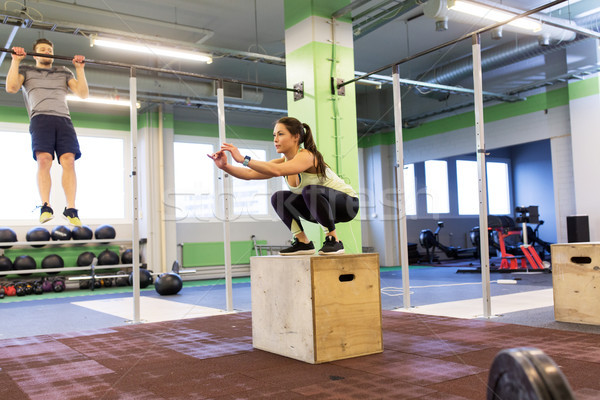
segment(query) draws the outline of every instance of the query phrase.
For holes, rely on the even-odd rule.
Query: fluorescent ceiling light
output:
[[[514,17],[514,15],[507,12],[502,11],[490,8],[486,6],[461,0],[455,0],[453,6],[451,1],[448,2],[448,10],[456,11],[497,22],[504,22]],[[540,23],[529,18],[523,17],[507,23],[510,25],[535,32],[541,31],[542,26]]]
[[[598,7],[581,13],[575,16],[575,18],[583,18],[600,12],[600,7]]]
[[[142,53],[182,59],[194,61],[204,62],[208,64],[212,63],[212,58],[205,54],[199,52],[149,45],[143,43],[131,42],[120,40],[95,37],[91,42],[91,46],[95,45],[117,49]]]
[[[67,95],[66,97],[67,101],[75,101],[79,102],[100,104],[129,107],[131,103],[129,100],[119,100],[103,97],[90,97],[83,99],[77,96],[73,95]],[[141,108],[140,102],[136,103],[136,108]]]

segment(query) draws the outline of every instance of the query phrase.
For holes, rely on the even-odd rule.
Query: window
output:
[[[85,221],[96,219],[125,219],[125,195],[130,192],[125,188],[125,175],[124,166],[126,150],[123,137],[115,137],[121,134],[115,134],[110,137],[78,135],[82,156],[75,164],[78,184],[76,203],[76,207],[80,209],[80,216]],[[33,160],[30,134],[26,132],[4,131],[0,130],[0,170],[5,171],[3,175],[3,205],[0,209],[0,220],[28,222],[37,221],[39,210],[34,207],[41,205],[37,184],[37,163]],[[66,205],[64,193],[61,186],[62,169],[55,158],[51,171],[52,186],[50,202],[57,216]]]
[[[511,214],[509,185],[508,164],[501,162],[486,162],[487,170],[488,200],[489,210],[489,214],[504,215]]]
[[[34,207],[40,204],[36,181],[37,165],[32,157],[30,133],[26,132],[0,132],[0,168],[2,172],[2,207],[0,207],[0,220],[36,220],[40,212],[33,214]]]
[[[204,143],[174,142],[174,177],[176,216],[177,220],[188,218],[213,218],[215,214],[215,171],[214,162],[204,155],[213,153],[213,145]]]
[[[405,203],[405,215],[417,215],[416,202],[416,188],[415,179],[414,164],[406,164],[403,169],[404,175]]]
[[[508,164],[504,162],[486,162],[487,173],[488,213],[492,215],[503,215],[510,214],[510,199],[508,169]],[[457,160],[456,164],[457,170],[458,206],[460,215],[479,215],[479,194],[478,179],[477,162],[468,160]]]
[[[427,212],[432,214],[435,213],[449,213],[449,198],[448,181],[447,162],[438,160],[427,160],[425,164],[426,195],[427,199]]]
[[[267,216],[270,202],[270,197],[268,189],[268,180],[244,180],[233,178],[233,185],[234,213],[236,216],[241,215],[258,215]],[[267,151],[261,149],[239,148],[241,154],[250,156],[254,160],[267,161]]]
[[[78,136],[82,157],[76,161],[76,171],[78,177],[77,204],[81,211],[83,218],[98,219],[125,219],[125,195],[128,191],[124,185],[132,185],[130,180],[125,181],[126,172],[124,163],[125,157],[124,138]],[[54,192],[59,188],[58,180],[54,180]]]
[[[217,178],[219,172],[214,163],[206,154],[213,154],[219,144],[217,139],[202,137],[182,137],[174,139],[174,181],[176,216],[177,220],[203,220],[214,219],[221,215],[222,201],[217,197],[221,190]],[[231,177],[232,219],[248,217],[275,217],[271,214],[270,197],[272,192],[281,188],[281,179],[252,180],[248,181]],[[267,161],[277,156],[270,142],[263,142],[246,140],[242,142],[233,140],[231,142],[238,147],[242,155],[248,155],[255,160]]]

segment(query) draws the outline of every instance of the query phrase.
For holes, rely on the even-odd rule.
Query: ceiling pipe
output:
[[[36,3],[49,5],[53,7],[58,7],[68,9],[73,11],[87,13],[109,17],[123,19],[151,25],[165,27],[171,29],[175,28],[199,34],[204,36],[195,43],[200,44],[212,37],[214,33],[212,30],[174,23],[166,22],[128,14],[119,13],[112,11],[86,6],[83,6],[71,3],[65,3],[60,1],[48,0],[32,0]]]
[[[583,35],[577,35],[575,39],[571,41],[550,44],[546,46],[540,44],[537,38],[531,38],[519,41],[517,45],[512,42],[501,45],[482,52],[482,69],[484,72],[488,71],[541,55],[545,55],[564,48],[588,37]],[[468,78],[472,73],[472,61],[470,57],[466,57],[457,61],[447,64],[418,76],[417,80],[431,83],[447,85],[456,84],[464,79]],[[597,20],[598,16],[594,15],[577,20],[578,26],[586,30],[590,30],[596,34],[600,31],[600,25]],[[448,94],[432,92],[424,96],[433,97],[442,100],[447,99]]]
[[[354,10],[367,3],[371,1],[372,0],[357,0],[355,1],[354,1],[350,4],[338,10],[332,14],[332,18],[337,19],[338,19],[350,13]]]
[[[132,34],[118,30],[66,21],[53,20],[35,21],[27,20],[22,14],[6,10],[0,10],[0,16],[4,23],[16,26],[76,35],[81,35],[89,39],[94,35],[100,35],[105,34],[114,37],[118,37],[145,41],[149,43],[156,43],[160,38],[155,36],[142,34]],[[210,52],[215,58],[220,57],[232,58],[254,62],[259,62],[278,65],[285,65],[285,58],[250,52],[241,51],[222,48],[204,45],[197,47],[195,43],[185,42],[173,39],[169,39],[168,44],[172,47],[177,47],[206,52]],[[182,25],[175,25],[176,28]]]
[[[540,46],[537,38],[527,38],[529,39],[519,41],[516,45],[512,42],[497,46],[482,53],[482,69],[484,72],[505,66],[541,55],[547,54],[562,49],[580,39],[579,38],[574,41],[545,46]],[[471,57],[467,57],[445,65],[427,72],[419,76],[416,80],[425,82],[445,85],[455,84],[471,76],[473,66]],[[448,97],[447,93],[440,96],[431,92],[428,96],[438,98],[442,100]]]
[[[416,8],[422,4],[422,0],[406,0],[400,4],[392,7],[378,14],[371,19],[353,25],[353,31],[355,40],[359,39],[362,37],[399,17]]]

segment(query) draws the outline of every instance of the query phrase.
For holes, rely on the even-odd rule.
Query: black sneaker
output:
[[[45,202],[41,207],[41,211],[39,220],[41,224],[51,220],[54,216],[52,207],[49,207],[47,202]]]
[[[74,208],[65,208],[63,212],[64,217],[66,218],[71,225],[76,226],[82,226],[82,224],[78,216],[78,210]]]
[[[345,252],[344,247],[341,241],[337,241],[333,236],[327,236],[322,248],[318,251],[320,255],[325,255],[342,254]]]
[[[280,251],[279,254],[283,256],[300,255],[313,255],[315,252],[315,248],[312,241],[308,243],[304,243],[295,238],[291,246]]]

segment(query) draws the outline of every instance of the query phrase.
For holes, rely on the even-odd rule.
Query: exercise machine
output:
[[[425,229],[420,231],[419,241],[422,247],[424,247],[426,251],[426,260],[430,263],[437,259],[435,256],[435,249],[438,248],[449,258],[455,259],[464,258],[477,258],[477,248],[464,248],[444,245],[439,240],[439,232],[444,226],[444,221],[438,221],[436,230],[433,232],[429,229]]]

